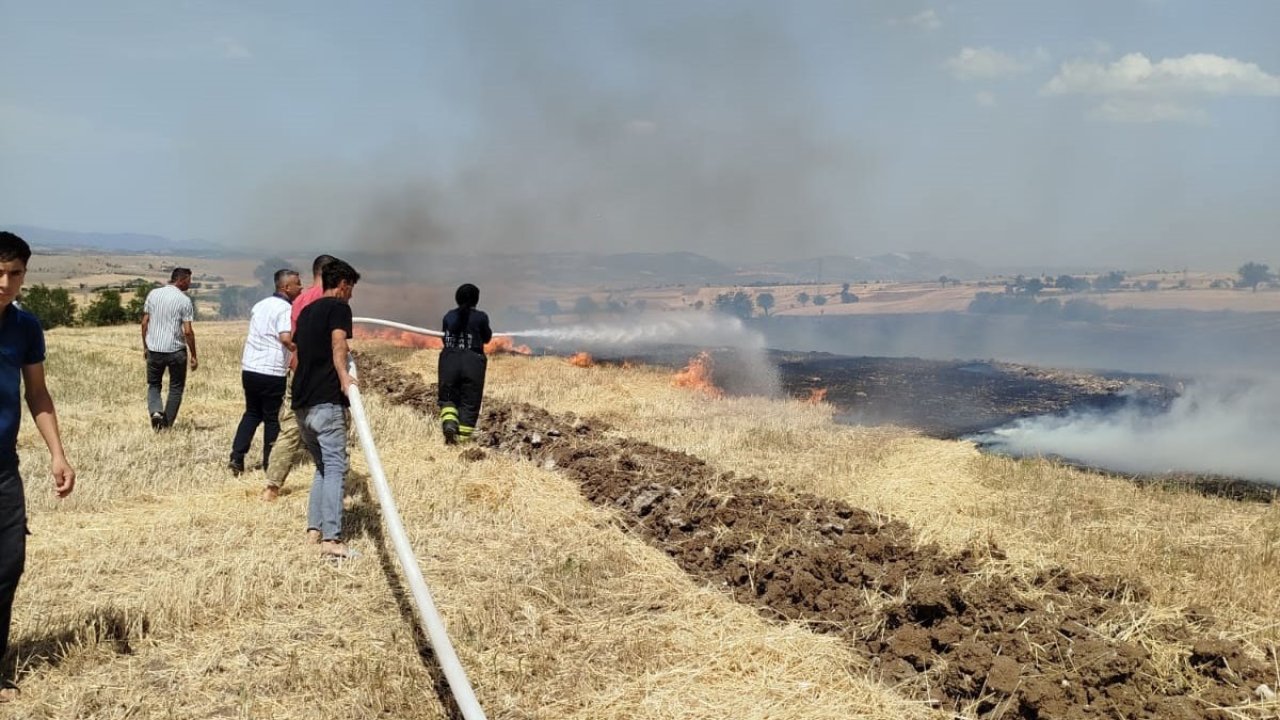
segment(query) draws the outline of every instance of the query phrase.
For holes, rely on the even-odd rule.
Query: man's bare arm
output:
[[[354,379],[349,375],[347,367],[347,359],[349,352],[349,347],[345,330],[335,328],[331,333],[332,361],[340,380],[342,390],[344,394],[348,392],[350,386],[354,384]]]
[[[149,356],[146,341],[150,320],[150,314],[144,312],[141,321],[141,334],[144,353],[144,358],[149,359]]]
[[[182,330],[189,355],[190,366],[192,370],[198,369],[199,364],[198,360],[195,335],[191,321],[184,321],[182,324]]]
[[[51,461],[51,472],[55,493],[59,498],[66,497],[74,490],[76,474],[66,459],[60,436],[60,432],[54,404],[47,387],[43,363],[38,363],[24,366],[22,372],[27,405],[39,432],[49,450]]]

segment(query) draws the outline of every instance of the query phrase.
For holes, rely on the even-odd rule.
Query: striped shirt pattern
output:
[[[153,352],[168,353],[177,352],[185,348],[185,340],[182,330],[182,323],[194,321],[194,310],[191,299],[175,286],[170,284],[153,290],[147,295],[143,312],[150,316],[146,339],[147,349]]]
[[[287,376],[289,361],[289,352],[280,341],[279,334],[292,332],[289,301],[274,295],[256,303],[252,308],[248,331],[242,356],[242,370],[279,377]]]

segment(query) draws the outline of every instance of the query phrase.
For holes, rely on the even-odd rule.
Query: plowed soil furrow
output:
[[[805,622],[816,631],[838,635],[867,656],[883,679],[942,707],[994,718],[1248,718],[1248,710],[1223,711],[1252,702],[1254,688],[1270,680],[1267,665],[1233,641],[1217,639],[1205,628],[1212,620],[1189,616],[1147,625],[1137,640],[1120,638],[1150,611],[1144,590],[1122,580],[1057,569],[1026,578],[1002,570],[1000,549],[991,545],[954,553],[918,541],[911,527],[835,500],[787,491],[760,479],[719,472],[700,459],[638,441],[612,437],[591,420],[555,415],[530,405],[490,402],[482,416],[477,443],[463,454],[478,460],[489,450],[519,456],[572,477],[593,503],[615,508],[625,526],[671,556],[686,572],[725,588],[737,599],[777,618]],[[435,386],[365,353],[360,359],[363,386],[436,417]]]

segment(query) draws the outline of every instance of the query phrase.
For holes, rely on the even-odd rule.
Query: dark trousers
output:
[[[268,467],[271,452],[280,433],[279,415],[286,388],[286,377],[269,375],[242,370],[242,383],[245,399],[245,409],[234,437],[230,461],[242,466],[259,424],[264,425],[263,442],[263,468]]]
[[[0,659],[7,655],[12,609],[15,593],[25,565],[26,537],[26,512],[23,486],[16,458],[0,464]],[[1,679],[9,666],[6,662],[0,669]]]
[[[147,363],[148,412],[151,416],[158,412],[163,412],[166,426],[173,425],[183,398],[188,365],[186,348],[172,353],[149,351]],[[162,402],[161,382],[166,369],[169,374],[168,398]]]
[[[487,368],[487,358],[483,353],[469,350],[447,348],[442,350],[438,365],[438,400],[441,408],[452,407],[457,409],[459,426],[468,430],[475,427],[480,413]]]

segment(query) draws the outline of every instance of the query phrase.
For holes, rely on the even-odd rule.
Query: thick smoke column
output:
[[[640,314],[616,322],[583,324],[518,331],[509,333],[521,339],[538,340],[554,345],[564,344],[574,349],[595,352],[617,352],[657,346],[686,345],[697,348],[717,347],[734,349],[741,363],[741,371],[748,375],[744,384],[756,393],[773,396],[780,393],[780,385],[776,368],[766,355],[764,337],[760,332],[746,327],[739,318],[719,313],[686,312]]]
[[[1280,382],[1272,380],[1257,382],[1196,381],[1165,412],[1156,414],[1132,402],[1117,412],[1074,413],[1064,416],[1026,419],[972,438],[1002,452],[1019,456],[1049,455],[1117,471],[1142,474],[1187,473],[1231,476],[1280,484],[1280,456],[1276,450],[1276,440],[1280,435]]]

